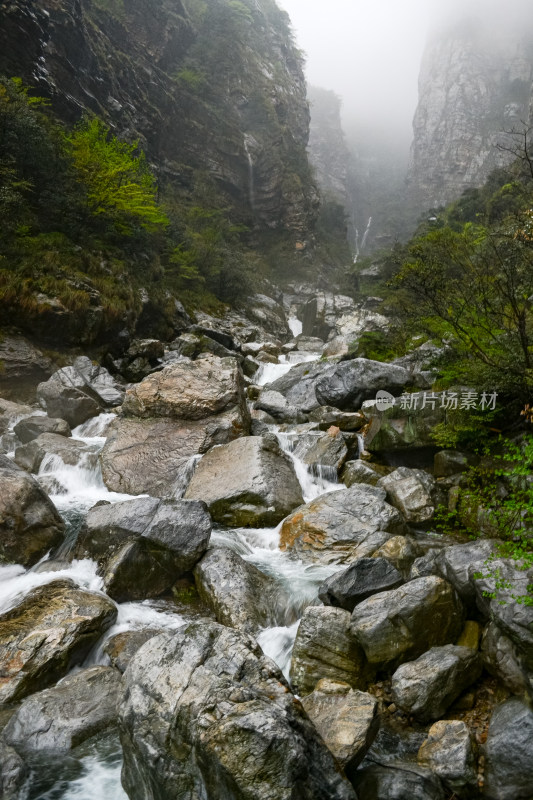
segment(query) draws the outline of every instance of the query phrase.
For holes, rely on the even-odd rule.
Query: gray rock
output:
[[[386,490],[388,501],[402,512],[408,523],[424,523],[431,520],[435,511],[433,496],[435,489],[435,479],[423,470],[400,467],[378,481],[377,485]]]
[[[27,768],[24,762],[14,749],[10,747],[0,738],[0,794],[3,800],[20,800],[22,790],[27,777]]]
[[[446,413],[445,409],[440,407],[441,403],[440,395],[436,392],[437,398],[434,409],[430,403],[423,408],[423,393],[417,393],[417,408],[401,407],[399,397],[391,407],[384,411],[377,410],[375,401],[367,401],[361,410],[371,425],[365,439],[366,449],[372,453],[382,453],[399,450],[430,447],[435,447],[435,442],[433,436],[436,425],[445,421]]]
[[[527,693],[533,700],[533,670],[527,670],[523,662],[523,657],[513,642],[503,633],[495,622],[490,622],[483,635],[481,647],[484,665],[488,672],[499,679],[513,694],[521,695]]]
[[[348,488],[357,484],[362,484],[377,485],[378,481],[383,477],[383,471],[378,469],[373,465],[361,459],[347,462],[344,466],[341,478],[343,482]]]
[[[375,697],[367,693],[352,690],[348,684],[324,680],[319,681],[314,691],[302,699],[302,705],[328,747],[344,770],[347,776],[351,779],[372,743],[379,728],[378,703]]]
[[[373,398],[378,390],[385,390],[392,393],[399,393],[409,382],[409,372],[402,367],[391,364],[373,361],[362,358],[357,358],[352,360],[339,363],[326,375],[318,377],[315,388],[317,400],[320,405],[330,405],[342,409],[359,409],[364,401]]]
[[[4,731],[5,741],[20,753],[57,752],[67,752],[85,740],[117,723],[117,702],[121,685],[120,672],[110,667],[97,666],[86,669],[66,678],[54,687],[38,692],[23,701],[9,721]]]
[[[293,649],[290,673],[291,684],[296,692],[302,696],[311,693],[320,679],[329,679],[336,682],[344,682],[356,689],[365,689],[373,675],[373,671],[368,665],[362,649],[350,631],[350,613],[344,609],[318,606],[309,606],[304,612],[298,630]]]
[[[251,638],[213,622],[204,620],[150,640],[135,655],[124,675],[125,688],[120,713],[125,763],[123,773],[124,786],[131,800],[140,800],[149,796],[168,797],[193,796],[221,800],[292,800],[297,789],[299,797],[317,800],[356,800],[354,791],[341,774],[332,756],[300,705],[288,691],[282,675]]]
[[[385,494],[384,490],[369,486],[354,486],[349,489],[328,493],[297,509],[283,523],[280,535],[280,548],[306,561],[326,563],[345,563],[369,554],[368,549],[364,547],[366,541],[379,532],[392,534],[404,532],[405,526],[403,519],[398,511],[385,502]],[[372,552],[391,536],[389,534],[374,545]]]
[[[533,760],[533,711],[527,703],[517,698],[513,698],[498,706],[493,713],[490,724],[485,749],[486,768],[485,773],[485,796],[490,800],[529,800],[533,794],[533,774],[531,767]]]
[[[259,396],[254,405],[255,409],[263,411],[267,413],[279,423],[292,423],[297,424],[306,422],[306,415],[297,407],[289,404],[285,397],[278,392],[267,389],[260,392]]]
[[[320,338],[301,335],[296,337],[297,346],[297,350],[301,352],[311,352],[320,353],[324,346],[324,341]]]
[[[464,722],[457,720],[442,720],[433,724],[428,732],[428,737],[421,747],[417,758],[420,765],[429,769],[440,778],[448,791],[457,794],[460,798],[465,792],[469,794],[477,790],[477,775],[476,762],[472,738],[468,728]]]
[[[430,550],[428,553],[415,559],[411,567],[409,574],[409,580],[413,580],[422,577],[439,574],[437,563],[439,552],[438,550]]]
[[[190,571],[203,555],[208,547],[211,531],[211,521],[203,502],[162,500],[147,497],[135,499],[113,504],[95,506],[88,513],[85,524],[79,535],[73,555],[78,558],[88,557],[97,561],[99,574],[103,575],[105,591],[118,602],[129,600],[139,600],[160,595],[172,586],[180,576]]]
[[[317,380],[321,377],[326,377],[334,370],[334,365],[321,363],[315,364],[304,363],[292,367],[290,371],[268,385],[268,389],[279,393],[285,397],[289,405],[300,408],[305,414],[322,405],[317,399],[315,389]]]
[[[359,770],[354,777],[353,783],[359,797],[365,800],[447,800],[439,778],[429,770],[415,764],[405,763],[397,763],[393,766],[372,765]]]
[[[50,417],[58,417],[65,420],[73,428],[106,409],[120,404],[124,395],[123,390],[104,368],[96,366],[86,357],[79,357],[73,364],[57,371],[45,382],[37,386],[37,399]]]
[[[419,656],[430,648],[455,641],[461,632],[463,626],[464,614],[461,602],[452,586],[440,577],[431,576],[412,581],[397,589],[372,596],[356,606],[352,614],[351,629],[363,648],[369,662],[373,664],[399,664]]]
[[[414,537],[397,535],[390,538],[379,547],[372,556],[387,559],[406,579],[416,558],[422,550]]]
[[[0,561],[7,563],[19,563],[26,567],[32,566],[51,549],[57,546],[64,540],[65,524],[52,503],[35,479],[18,467],[8,457],[0,456]]]
[[[462,692],[479,678],[482,671],[482,660],[479,653],[468,647],[461,647],[450,644],[445,646],[433,647],[414,661],[402,664],[392,676],[392,693],[395,704],[421,722],[427,722],[441,717]]]
[[[71,437],[71,431],[70,427],[66,421],[61,419],[49,417],[45,415],[35,416],[26,417],[14,426],[14,431],[20,441],[25,444],[35,439],[45,433],[51,433],[67,437]]]
[[[469,457],[459,451],[451,450],[444,450],[435,454],[434,459],[434,474],[436,478],[441,477],[446,477],[466,471],[469,466]]]
[[[319,598],[324,604],[342,608],[351,612],[358,603],[374,594],[396,588],[403,583],[402,575],[390,562],[383,558],[359,558],[342,572],[336,573],[326,580],[319,588]]]
[[[75,466],[85,457],[93,456],[93,467],[98,464],[98,456],[94,449],[81,441],[55,433],[43,433],[31,441],[16,448],[14,459],[16,464],[27,471],[37,474],[44,459],[47,455],[58,456],[66,465]]]
[[[135,654],[145,642],[163,632],[163,629],[154,629],[129,630],[119,633],[109,638],[104,645],[104,651],[109,658],[112,666],[123,674],[129,663]]]
[[[15,400],[19,403],[34,402],[36,388],[39,382],[47,380],[53,372],[52,362],[28,340],[21,336],[3,333],[0,343],[0,362],[2,366],[0,373],[0,392],[3,398],[10,400]]]
[[[437,557],[436,563],[440,574],[453,585],[461,598],[468,603],[472,603],[476,597],[476,582],[473,574],[487,570],[485,564],[495,549],[495,540],[485,540],[481,539],[463,544],[450,546],[441,551]]]
[[[246,633],[257,635],[261,628],[291,624],[295,621],[291,614],[289,597],[277,581],[261,572],[257,567],[241,558],[238,554],[226,547],[219,547],[209,550],[196,566],[194,572],[197,589],[201,599],[212,609],[218,622],[227,626],[236,628]]]
[[[274,436],[240,438],[227,445],[213,449],[202,458],[185,493],[186,499],[204,500],[214,520],[231,527],[248,526],[257,527],[274,526],[303,501],[300,486],[291,461],[281,450]]]
[[[308,433],[298,437],[294,451],[294,455],[299,458],[307,465],[311,467],[332,467],[336,475],[342,467],[348,455],[348,450],[343,435],[337,427],[332,427],[326,432]]]
[[[251,436],[261,436],[271,433],[271,427],[269,426],[276,424],[276,420],[264,411],[252,409],[250,416],[251,416]]]
[[[73,665],[81,663],[91,648],[101,636],[115,621],[117,614],[117,607],[107,597],[76,588],[71,581],[58,580],[30,592],[18,606],[0,616],[0,703],[15,702],[34,692],[45,688],[67,673]]]
[[[338,427],[340,430],[349,432],[354,431],[359,431],[364,424],[365,420],[363,415],[357,412],[343,412],[338,409],[331,406],[322,406],[309,413],[309,419],[313,422],[317,422],[321,430],[326,430],[331,426]]]

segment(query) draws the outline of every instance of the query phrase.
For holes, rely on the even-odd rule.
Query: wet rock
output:
[[[321,363],[302,363],[291,368],[289,372],[269,384],[268,389],[279,393],[285,397],[289,405],[299,408],[303,413],[308,413],[322,405],[317,399],[315,389],[316,382],[320,376],[328,376],[333,369],[333,365]]]
[[[227,547],[218,547],[210,550],[196,566],[194,572],[197,590],[200,597],[213,611],[218,622],[250,634],[257,634],[261,628],[290,624],[295,621],[291,614],[289,597],[276,580],[266,575],[252,564],[247,562]]]
[[[21,758],[14,749],[10,747],[0,738],[0,794],[4,800],[19,800],[25,782],[27,778],[27,767]]]
[[[299,437],[293,454],[299,458],[307,465],[311,467],[331,467],[334,471],[334,478],[342,467],[348,455],[348,450],[343,435],[337,427],[330,427],[326,433],[309,433]]]
[[[466,471],[471,463],[466,455],[458,451],[450,450],[444,450],[435,454],[434,459],[434,474],[436,478],[441,477],[446,477]]]
[[[41,559],[49,550],[57,546],[63,541],[66,526],[51,501],[34,478],[29,475],[4,456],[0,456],[0,561],[8,563],[17,563],[27,567],[31,566]]]
[[[373,555],[376,557],[387,559],[406,579],[409,574],[411,568],[414,561],[420,552],[420,548],[417,542],[412,537],[398,535],[390,538],[379,547]]]
[[[302,705],[326,744],[350,779],[371,745],[379,728],[378,705],[377,700],[370,694],[358,691],[353,691],[349,685],[324,679],[319,682],[314,691],[302,699]]]
[[[387,491],[387,500],[402,512],[407,522],[414,523],[424,523],[431,520],[435,511],[433,496],[435,489],[435,480],[427,473],[422,470],[400,467],[381,479],[376,484]]]
[[[297,509],[283,523],[280,535],[280,547],[305,561],[327,563],[347,563],[358,557],[369,554],[360,550],[366,539],[377,532],[400,533],[404,530],[404,522],[399,512],[385,502],[385,491],[369,486],[353,486],[352,488],[326,494]],[[374,550],[380,545],[376,543]]]
[[[393,766],[372,765],[359,770],[354,777],[353,782],[359,797],[365,800],[447,800],[439,778],[429,770],[415,764],[405,763],[398,763]]]
[[[382,469],[378,469],[373,465],[361,459],[347,462],[344,466],[342,474],[342,481],[348,488],[357,484],[366,484],[375,486],[384,474]]]
[[[129,630],[115,635],[108,639],[104,646],[104,651],[109,658],[112,666],[123,674],[129,663],[135,654],[145,642],[163,632],[163,629],[149,628],[151,629]]]
[[[202,500],[207,504],[214,521],[233,527],[245,526],[260,527],[274,526],[303,501],[300,487],[291,460],[281,450],[274,436],[242,438],[208,452],[200,462],[186,491],[184,498]]]
[[[498,706],[493,713],[490,724],[485,749],[486,768],[485,773],[485,796],[490,800],[528,800],[533,794],[533,773],[530,768],[533,761],[533,712],[529,704],[518,698],[513,698]]]
[[[129,391],[123,407],[131,417],[116,420],[110,428],[108,439],[101,455],[103,479],[110,490],[134,494],[147,493],[157,496],[167,496],[175,493],[177,482],[181,482],[192,457],[205,452],[217,444],[224,444],[248,433],[250,421],[244,393],[243,378],[234,359],[220,359],[211,356],[192,362],[177,362],[150,376]]]
[[[472,542],[448,547],[441,551],[437,558],[437,566],[441,575],[452,584],[462,599],[469,604],[474,602],[476,595],[476,581],[473,576],[477,573],[487,570],[485,564],[495,549],[495,540],[477,540]]]
[[[243,374],[247,377],[252,379],[256,374],[260,367],[260,363],[250,356],[248,356],[242,361],[242,366]]]
[[[276,420],[264,411],[256,410],[254,408],[251,412],[251,436],[262,436],[271,432],[270,426],[276,424]]]
[[[453,587],[441,578],[432,576],[414,580],[394,590],[375,595],[361,602],[352,613],[351,630],[363,648],[369,662],[373,664],[399,664],[417,657],[432,647],[450,643],[456,640],[462,630],[464,617],[462,605]]]
[[[357,358],[352,360],[338,363],[327,375],[318,377],[315,388],[317,400],[320,405],[331,405],[337,408],[343,409],[347,408],[356,409],[360,408],[363,402],[375,396],[378,390],[385,390],[393,394],[398,394],[409,381],[409,372],[402,367],[391,364],[373,361],[362,358]]]
[[[396,705],[421,722],[427,722],[441,717],[460,694],[480,677],[482,669],[482,661],[479,653],[467,647],[451,645],[432,648],[414,661],[402,664],[392,676],[392,695]]]
[[[73,466],[77,465],[84,456],[88,456],[92,451],[94,455],[94,465],[97,465],[98,457],[93,448],[88,447],[84,442],[55,433],[43,433],[27,443],[16,448],[14,460],[17,465],[26,471],[37,474],[44,459],[47,455],[58,456],[64,464]]]
[[[324,604],[342,608],[351,612],[359,602],[374,594],[396,588],[403,583],[402,575],[390,562],[383,558],[359,558],[342,572],[336,573],[326,580],[319,589],[319,598]]]
[[[333,758],[300,705],[289,692],[279,670],[261,651],[251,638],[213,622],[202,620],[170,634],[164,634],[149,641],[136,654],[124,675],[125,689],[120,709],[125,764],[123,773],[126,791],[132,800],[139,800],[155,792],[162,797],[179,797],[195,786],[209,800],[247,800],[252,797],[258,800],[291,800],[297,786],[300,796],[317,800],[355,800],[355,792],[340,773]]]
[[[18,419],[32,415],[33,410],[31,406],[13,402],[0,397],[0,435],[6,433],[10,428],[16,424]]]
[[[56,686],[36,693],[25,699],[12,716],[3,734],[7,743],[23,754],[42,752],[67,752],[80,743],[115,724],[117,720],[117,703],[121,685],[120,672],[110,667],[96,666],[67,677]]]
[[[496,677],[514,694],[520,695],[527,693],[533,700],[533,670],[527,670],[523,662],[523,657],[514,644],[501,630],[495,622],[490,622],[487,627],[482,639],[481,649],[485,668],[491,674]]]
[[[332,426],[338,427],[342,431],[358,431],[363,426],[365,419],[363,415],[357,412],[343,412],[331,406],[322,406],[310,412],[309,417],[310,421],[318,423],[321,430],[326,430]]]
[[[399,450],[430,447],[435,447],[433,435],[436,425],[445,421],[446,410],[440,407],[441,403],[440,395],[436,393],[437,399],[433,405],[428,403],[423,407],[423,393],[413,393],[417,396],[416,405],[412,399],[413,406],[402,407],[399,397],[387,410],[382,411],[377,408],[375,401],[367,401],[361,410],[370,423],[370,429],[365,438],[366,449],[372,453],[382,453]]]
[[[437,550],[430,550],[429,552],[422,556],[416,558],[411,567],[409,574],[409,580],[413,580],[417,578],[440,574],[437,566],[438,552]]]
[[[448,791],[457,794],[460,798],[465,792],[469,794],[477,790],[477,773],[473,742],[468,728],[464,722],[457,720],[442,720],[433,724],[428,732],[428,737],[419,750],[417,760],[420,765],[429,769],[440,778]]]
[[[88,557],[97,561],[106,592],[117,601],[139,600],[160,595],[171,587],[181,575],[190,571],[203,555],[208,547],[211,531],[211,521],[204,504],[199,502],[163,500],[147,497],[106,505],[97,505],[89,511],[85,524],[79,535],[73,555],[78,558]]]
[[[278,392],[270,390],[262,390],[253,408],[266,412],[276,421],[280,423],[293,423],[297,424],[306,422],[307,418],[299,408],[289,404],[287,400]]]
[[[346,683],[356,689],[365,689],[373,673],[367,663],[363,652],[350,630],[350,613],[343,609],[330,607],[310,606],[305,610],[299,626],[292,654],[290,673],[291,683],[295,692],[302,696],[311,693],[320,679],[329,679],[333,681]]]
[[[120,405],[124,396],[124,391],[106,369],[95,365],[86,357],[78,357],[72,366],[64,367],[56,372],[45,382],[37,386],[37,399],[50,417],[58,417],[66,421],[72,429],[106,409]]]
[[[34,402],[36,388],[39,383],[48,379],[53,371],[52,362],[28,340],[21,336],[3,334],[0,343],[0,362],[2,366],[0,373],[0,395],[8,400],[15,400],[19,403],[23,402]]]
[[[235,356],[235,352],[227,348],[209,336],[201,335],[197,335],[189,332],[181,335],[172,342],[169,349],[174,352],[194,360],[202,353],[210,353],[218,357],[225,358]]]
[[[301,335],[296,337],[297,346],[297,350],[301,352],[311,352],[320,353],[324,346],[324,341],[320,338]]]
[[[13,430],[20,441],[25,444],[35,439],[45,433],[51,433],[66,437],[71,437],[71,429],[67,422],[61,419],[49,417],[45,415],[27,417],[15,425]]]
[[[30,592],[18,606],[0,616],[0,703],[14,702],[53,683],[68,672],[73,665],[81,663],[91,648],[116,619],[117,611],[115,604],[103,596],[76,588],[71,581],[56,581]]]

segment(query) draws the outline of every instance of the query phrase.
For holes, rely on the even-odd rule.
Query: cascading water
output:
[[[253,138],[248,134],[244,134],[243,143],[245,153],[247,158],[248,166],[248,186],[250,207],[253,213],[255,213],[255,185],[254,166],[253,159],[251,154],[250,145],[253,141]]]
[[[366,245],[367,240],[372,224],[372,215],[368,219],[361,243],[359,243],[359,231],[357,227],[355,229],[355,252],[353,262],[355,265],[358,261],[358,260]]]

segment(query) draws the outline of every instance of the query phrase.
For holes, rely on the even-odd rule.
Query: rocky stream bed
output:
[[[439,800],[482,797],[491,800],[530,800],[533,796],[533,610],[510,597],[491,599],[491,578],[475,579],[496,546],[489,538],[461,541],[434,532],[434,509],[458,497],[470,455],[435,449],[429,432],[444,416],[438,403],[416,411],[397,400],[384,412],[375,403],[376,392],[431,391],[430,346],[389,364],[349,357],[348,345],[359,333],[384,326],[377,297],[357,306],[349,299],[296,286],[282,298],[259,297],[247,317],[232,312],[219,321],[201,314],[172,342],[136,341],[124,357],[101,366],[82,356],[38,384],[35,404],[0,399],[0,785],[7,800],[120,800],[252,800]],[[533,576],[502,559],[499,572],[519,587],[532,582]]]

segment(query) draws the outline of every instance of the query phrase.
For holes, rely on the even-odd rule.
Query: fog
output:
[[[522,24],[524,18],[531,19],[532,0],[392,0],[276,0],[290,15],[297,44],[307,56],[307,76],[310,83],[335,91],[343,100],[343,121],[350,138],[394,142],[404,148],[411,139],[412,121],[417,101],[418,72],[427,37],[472,15],[490,19],[490,26],[495,31]]]

